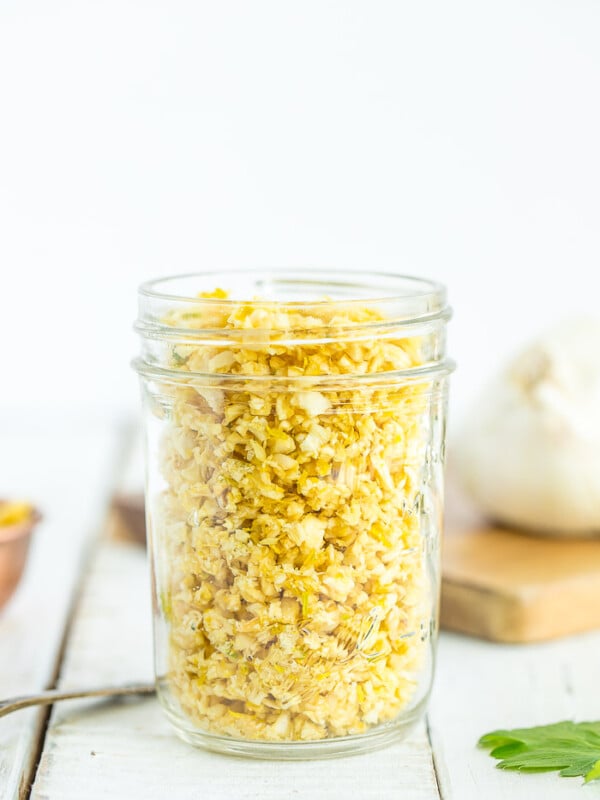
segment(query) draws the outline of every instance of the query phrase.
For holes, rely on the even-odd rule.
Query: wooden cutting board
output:
[[[441,625],[445,628],[501,642],[532,642],[550,639],[600,627],[600,539],[572,539],[539,537],[494,526],[477,517],[453,491],[449,500],[443,547]]]

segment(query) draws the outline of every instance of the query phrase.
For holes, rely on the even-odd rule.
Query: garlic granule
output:
[[[208,732],[247,739],[278,741],[311,740],[357,734],[394,718],[415,699],[431,616],[431,588],[427,577],[419,501],[428,435],[426,385],[390,379],[369,387],[357,378],[422,364],[420,339],[354,336],[360,324],[382,320],[380,312],[358,304],[316,304],[309,311],[256,303],[216,304],[208,311],[171,312],[166,322],[177,327],[240,330],[221,344],[194,343],[192,339],[171,346],[170,363],[183,379],[163,388],[172,401],[161,444],[161,468],[167,487],[154,505],[151,518],[162,612],[169,629],[166,685],[191,724]],[[319,377],[340,375],[333,389],[325,388]],[[296,341],[286,332],[310,331]],[[239,381],[218,380],[219,374],[240,377]],[[195,377],[199,372],[217,376],[210,381]],[[349,331],[324,337],[324,331]]]

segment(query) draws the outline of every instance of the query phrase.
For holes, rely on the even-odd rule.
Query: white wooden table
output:
[[[428,718],[409,740],[376,753],[333,761],[284,763],[243,760],[196,751],[174,737],[154,698],[118,702],[82,701],[59,704],[49,713],[31,708],[0,720],[0,800],[31,797],[37,800],[205,800],[380,799],[428,800],[600,798],[600,784],[582,788],[580,779],[562,779],[553,774],[521,775],[497,771],[488,755],[475,748],[479,735],[495,728],[546,723],[566,718],[600,719],[600,637],[599,633],[536,646],[501,646],[447,634],[441,636],[436,684]],[[0,493],[31,497],[44,511],[24,580],[10,605],[0,615],[0,698],[54,686],[69,688],[152,679],[150,605],[145,553],[134,546],[99,539],[110,493],[118,478],[127,438],[122,427],[89,421],[54,423],[32,420],[25,426],[0,422]]]

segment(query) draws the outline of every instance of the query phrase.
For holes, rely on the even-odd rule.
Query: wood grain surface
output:
[[[2,698],[31,693],[52,687],[59,671],[64,637],[84,563],[90,554],[90,542],[101,530],[111,488],[110,484],[117,453],[117,431],[114,425],[77,425],[72,421],[41,428],[39,421],[30,420],[22,427],[13,425],[0,429],[0,480],[3,496],[31,499],[42,511],[44,519],[35,532],[24,576],[14,596],[0,614],[0,691]],[[31,708],[0,720],[0,799],[15,800],[28,797],[44,730],[47,713],[46,708]]]
[[[545,537],[503,528],[480,519],[453,487],[450,497],[443,548],[441,623],[445,628],[503,642],[535,642],[564,636],[600,627],[600,539],[589,539]]]

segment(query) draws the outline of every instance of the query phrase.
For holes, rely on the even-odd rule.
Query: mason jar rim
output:
[[[130,363],[134,370],[143,377],[169,383],[181,384],[186,383],[242,390],[253,386],[262,387],[268,383],[272,392],[276,386],[286,393],[292,387],[296,392],[307,388],[333,391],[345,391],[350,383],[381,390],[400,382],[405,383],[415,383],[447,377],[455,370],[456,364],[452,359],[446,358],[439,361],[404,369],[385,372],[360,374],[356,373],[323,375],[315,376],[248,375],[184,371],[147,362],[143,358],[137,357]]]
[[[446,288],[435,280],[386,272],[371,272],[354,268],[343,272],[338,269],[318,268],[299,269],[278,267],[270,269],[243,269],[189,273],[159,278],[142,283],[139,288],[139,316],[134,328],[143,341],[213,346],[222,346],[238,341],[246,346],[264,345],[267,338],[275,336],[277,345],[301,346],[322,344],[348,336],[352,338],[414,336],[420,331],[441,330],[451,316],[451,308],[446,304]],[[255,309],[297,312],[314,310],[315,314],[340,306],[347,308],[371,305],[382,310],[383,318],[349,321],[336,326],[334,335],[330,328],[266,328],[188,327],[166,323],[163,316],[169,308],[190,307],[195,314],[201,308],[235,309],[248,302]],[[436,361],[387,373],[307,376],[294,376],[294,385],[343,382],[350,379],[364,384],[379,384],[383,381],[418,380],[446,375],[453,371],[455,363],[443,357]],[[235,385],[242,378],[248,385],[263,382],[266,376],[184,371],[156,361],[145,352],[132,363],[138,373],[149,378],[180,381],[192,378],[210,382],[216,378],[225,384]],[[202,288],[213,291],[220,284],[225,288],[234,287],[234,296],[198,296],[195,292]],[[259,297],[240,296],[239,288],[248,279]],[[283,385],[291,382],[289,377],[272,375],[268,380]],[[288,294],[313,292],[310,299],[287,299]],[[264,297],[262,291],[282,294],[286,299]]]
[[[437,309],[442,310],[446,302],[446,289],[442,283],[421,277],[384,271],[352,268],[342,270],[329,268],[270,267],[266,268],[225,269],[185,273],[153,279],[143,282],[139,287],[139,295],[150,299],[200,304],[228,306],[251,301],[257,308],[277,306],[296,309],[308,306],[322,307],[341,301],[351,305],[364,303],[366,299],[371,302],[398,303],[416,301],[430,312]],[[314,299],[286,300],[247,297],[242,298],[200,297],[196,294],[173,291],[168,288],[177,282],[214,278],[217,282],[226,276],[228,281],[237,276],[243,278],[254,277],[258,283],[318,288],[323,289],[327,287],[341,290],[362,289],[363,293],[353,297],[334,298],[322,297]],[[367,293],[370,288],[372,292],[374,282],[381,286],[381,294]]]

